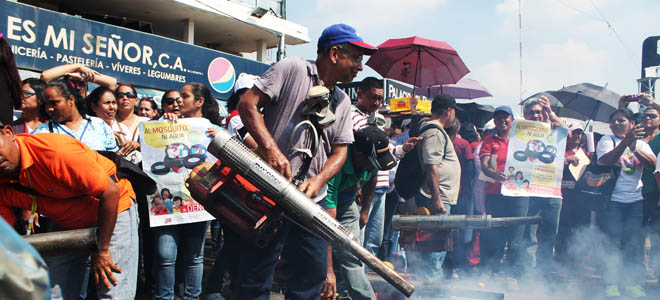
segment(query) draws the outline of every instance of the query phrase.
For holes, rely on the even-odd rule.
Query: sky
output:
[[[466,77],[478,81],[490,91],[493,97],[478,99],[478,103],[494,105],[515,105],[521,100],[518,10],[519,0],[287,0],[287,20],[309,27],[310,44],[287,47],[287,55],[314,59],[316,55],[316,42],[324,28],[334,23],[345,23],[355,27],[366,42],[376,46],[388,39],[415,36],[448,42],[455,49],[470,70]],[[660,35],[660,1],[654,0],[521,0],[522,26],[522,99],[537,92],[560,89],[565,86],[587,82],[607,87],[619,94],[637,93],[637,80],[641,75],[642,43],[646,37]],[[368,76],[381,76],[364,64],[364,71],[359,74],[356,81]]]

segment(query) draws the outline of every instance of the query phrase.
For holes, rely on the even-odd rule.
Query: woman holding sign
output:
[[[202,280],[204,256],[204,248],[205,236],[209,222],[200,222],[156,227],[152,228],[154,233],[156,253],[155,262],[156,285],[154,299],[173,299],[174,295],[175,273],[175,264],[177,256],[177,251],[182,251],[181,256],[183,260],[185,281],[184,299],[199,299],[202,289]],[[179,118],[206,118],[214,125],[219,126],[221,119],[217,102],[211,96],[210,90],[201,83],[187,83],[176,96],[174,91],[168,91],[165,95],[174,98],[171,103],[180,109],[180,117],[172,111],[164,113],[163,119],[175,120]],[[209,133],[215,132],[216,128],[209,128]]]
[[[625,108],[619,108],[610,117],[610,128],[614,134],[601,138],[596,149],[598,164],[621,167],[608,206],[599,219],[599,224],[608,236],[611,243],[607,253],[614,254],[614,259],[608,258],[615,266],[606,267],[604,271],[604,279],[607,285],[606,290],[606,297],[620,297],[619,284],[624,287],[627,294],[633,297],[645,297],[645,292],[641,285],[644,281],[642,221],[643,209],[642,182],[641,178],[643,168],[655,168],[656,159],[649,145],[641,139],[645,134],[644,129],[636,123],[632,112]]]
[[[527,216],[529,197],[512,197],[501,195],[501,184],[507,180],[505,169],[509,138],[512,130],[513,118],[512,110],[507,105],[496,108],[494,114],[495,132],[491,135],[485,137],[479,154],[482,172],[491,179],[486,186],[486,213],[496,217],[520,217]],[[495,273],[500,270],[500,262],[503,257],[505,244],[509,242],[507,257],[511,260],[510,266],[515,268],[511,270],[514,275],[520,275],[516,270],[520,270],[520,258],[524,249],[522,243],[525,225],[514,225],[516,226],[500,227],[484,230],[481,243],[482,254],[481,259],[485,270]]]

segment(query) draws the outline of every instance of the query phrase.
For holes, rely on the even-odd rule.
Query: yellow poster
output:
[[[502,194],[508,196],[528,196],[561,198],[561,186],[564,164],[564,158],[568,129],[564,127],[553,128],[547,123],[523,120],[515,120],[509,140],[505,170],[506,181],[502,183]]]

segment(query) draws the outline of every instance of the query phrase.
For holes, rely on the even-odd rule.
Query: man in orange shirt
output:
[[[0,124],[0,215],[11,225],[17,220],[11,208],[35,211],[48,217],[62,229],[73,229],[97,226],[97,251],[92,254],[92,271],[97,282],[99,299],[134,299],[137,274],[138,241],[137,230],[138,223],[134,192],[129,180],[116,178],[116,164],[73,138],[59,134],[15,135],[11,126]],[[78,299],[88,255],[74,254],[47,259],[51,281],[52,299]]]

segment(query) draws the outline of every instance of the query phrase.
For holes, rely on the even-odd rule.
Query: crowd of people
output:
[[[590,152],[582,123],[559,118],[545,97],[524,102],[522,112],[523,119],[547,123],[553,128],[564,127],[568,129],[562,185],[562,197],[513,197],[502,194],[501,184],[524,186],[523,178],[505,170],[509,140],[515,115],[509,106],[496,107],[491,121],[481,128],[456,117],[458,107],[453,97],[441,94],[433,98],[429,115],[418,113],[415,98],[411,99],[411,119],[379,114],[384,97],[382,80],[368,76],[361,83],[354,104],[336,83],[351,82],[362,69],[362,58],[378,49],[364,42],[352,27],[340,23],[326,28],[318,39],[316,61],[290,57],[276,63],[261,76],[240,75],[228,102],[229,116],[221,118],[218,105],[206,84],[191,82],[176,90],[165,91],[159,104],[150,97],[139,99],[135,87],[78,64],[67,64],[43,71],[40,78],[20,80],[7,40],[0,37],[0,95],[3,105],[0,139],[0,215],[22,235],[97,226],[97,251],[46,258],[52,299],[134,299],[139,292],[155,299],[199,299],[205,290],[207,299],[269,299],[277,264],[285,262],[286,299],[334,299],[348,295],[352,299],[377,299],[367,275],[370,271],[355,255],[343,249],[334,249],[323,238],[285,218],[273,239],[263,247],[254,246],[215,221],[149,228],[149,215],[181,213],[181,202],[164,187],[155,196],[142,194],[127,178],[118,178],[116,165],[105,153],[116,153],[137,165],[141,162],[139,124],[148,120],[191,118],[205,118],[215,125],[206,132],[212,137],[221,127],[228,130],[261,156],[275,170],[298,184],[298,188],[355,236],[360,237],[366,249],[384,261],[391,261],[397,271],[414,273],[418,278],[442,285],[444,281],[469,275],[523,277],[532,270],[543,280],[553,280],[549,276],[583,263],[588,254],[570,250],[581,229],[595,226],[608,237],[607,252],[612,253],[615,267],[602,270],[607,297],[645,297],[644,234],[653,236],[649,267],[660,276],[659,201],[657,165],[660,148],[660,103],[647,94],[624,96],[610,118],[611,135],[602,136]],[[420,232],[406,235],[391,229],[394,214],[465,215],[491,215],[495,217],[541,216],[541,225],[516,225],[476,231],[464,228],[453,235]],[[612,166],[616,173],[613,190],[605,203],[592,201],[576,188],[578,180],[568,168],[586,158],[601,166]],[[412,196],[402,197],[395,180],[409,154],[420,161],[422,178]],[[310,147],[296,125],[307,122],[319,141],[314,155],[301,155],[300,149]],[[203,286],[204,247],[210,227],[215,263]],[[308,104],[309,91],[320,88],[328,93],[326,106]],[[626,106],[635,100],[646,107],[637,116]],[[18,119],[11,118],[14,107],[23,113]],[[176,282],[183,282],[182,290],[175,292]],[[88,92],[88,82],[99,86]],[[228,272],[231,284],[224,284]]]

